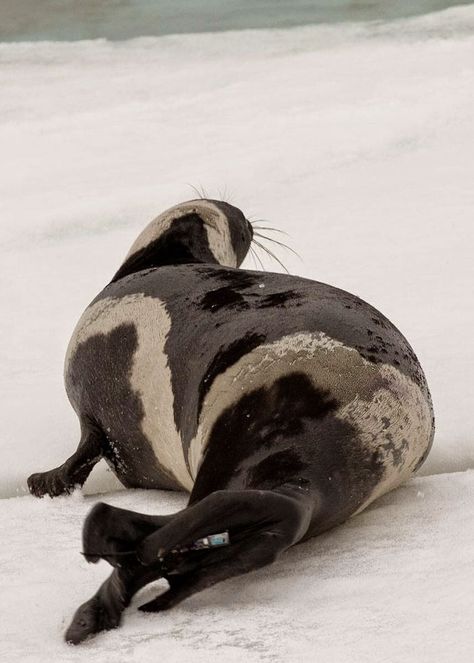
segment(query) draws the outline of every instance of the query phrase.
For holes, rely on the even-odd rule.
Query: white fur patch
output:
[[[142,429],[158,461],[186,490],[191,490],[198,472],[203,453],[214,425],[223,411],[240,400],[246,393],[271,384],[290,372],[304,372],[317,389],[326,390],[342,404],[334,416],[356,426],[367,450],[378,450],[385,469],[381,480],[359,511],[379,496],[399,485],[409,477],[431,440],[431,412],[423,392],[413,381],[392,366],[371,363],[363,359],[357,351],[321,333],[314,334],[302,333],[286,336],[277,341],[257,347],[216,377],[203,403],[198,429],[189,449],[190,474],[186,466],[181,439],[175,424],[171,375],[164,347],[170,328],[170,319],[163,303],[142,294],[134,294],[118,299],[103,299],[87,309],[78,324],[68,349],[66,367],[80,343],[97,334],[107,334],[123,323],[134,324],[138,335],[138,346],[133,359],[131,386],[141,399],[144,412]],[[384,387],[379,386],[383,377]]]
[[[141,427],[158,461],[177,481],[184,489],[191,490],[193,482],[189,474],[185,461],[180,436],[176,428],[174,417],[171,374],[164,348],[165,341],[170,329],[170,318],[163,303],[157,299],[140,294],[133,294],[118,299],[106,298],[99,301],[87,309],[79,321],[71,339],[66,356],[65,371],[79,344],[98,334],[108,334],[117,327],[125,323],[134,325],[137,331],[138,345],[133,357],[133,364],[131,378],[131,387],[140,397],[144,413]]]
[[[233,249],[229,223],[224,213],[212,203],[206,202],[207,208],[205,217],[201,211],[202,218],[205,218],[207,236],[210,249],[218,263],[225,266],[232,267],[237,267],[238,263],[236,255]]]
[[[369,497],[359,508],[357,513],[363,510],[374,500],[400,485],[412,475],[415,467],[426,450],[431,439],[432,427],[431,411],[428,403],[420,388],[408,377],[391,365],[380,365],[379,369],[382,377],[390,386],[390,390],[384,388],[377,391],[369,403],[357,398],[340,409],[336,416],[358,426],[364,447],[373,451],[377,450],[385,469],[382,479]],[[383,446],[383,440],[387,440],[395,446],[392,450],[389,446]],[[401,462],[396,464],[394,454],[401,454]]]
[[[308,375],[316,385],[322,382],[316,379],[315,373],[320,374],[336,375],[340,368],[337,361],[337,356],[333,354],[335,350],[344,347],[341,343],[330,338],[323,333],[315,334],[300,333],[286,336],[272,343],[260,345],[216,377],[203,403],[197,434],[191,444],[189,454],[189,463],[192,475],[196,477],[202,455],[213,427],[222,411],[239,401],[245,394],[262,387],[272,385],[275,381],[291,372],[301,371]],[[341,396],[340,389],[330,391],[335,397]],[[342,380],[334,380],[332,387],[343,384]],[[351,357],[360,356],[352,351]]]
[[[225,214],[214,204],[206,200],[198,199],[179,204],[167,210],[150,222],[137,238],[130,249],[125,260],[157,239],[168,230],[174,221],[187,215],[194,213],[200,216],[204,223],[208,239],[209,247],[218,262],[222,265],[230,267],[237,267],[237,258],[233,249],[228,220]]]
[[[431,440],[431,412],[425,397],[420,388],[406,376],[392,366],[376,364],[364,360],[357,351],[321,333],[316,334],[298,333],[258,347],[243,357],[215,379],[203,404],[198,431],[190,446],[189,459],[192,476],[196,477],[204,449],[216,420],[223,411],[251,391],[273,383],[281,377],[291,372],[304,372],[316,387],[327,391],[342,403],[334,416],[357,426],[368,450],[379,448],[388,434],[393,442],[395,453],[402,455],[402,463],[395,463],[394,455],[388,449],[381,455],[385,469],[382,479],[373,493],[359,509],[363,509],[373,500],[397,486],[409,477]],[[381,376],[390,387],[378,388]]]

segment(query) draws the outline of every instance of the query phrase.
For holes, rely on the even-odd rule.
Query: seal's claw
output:
[[[46,472],[32,474],[27,480],[27,482],[30,493],[40,498],[47,494],[51,497],[55,497],[64,494],[68,494],[72,491],[73,487],[65,481],[60,471],[60,468],[56,468]]]
[[[77,610],[69,627],[65,635],[65,639],[67,643],[77,645],[95,634],[105,630],[109,630],[119,627],[121,616],[121,611],[114,611],[107,609],[98,596],[94,596]]]

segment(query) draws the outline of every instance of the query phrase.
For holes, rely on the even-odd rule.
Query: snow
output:
[[[76,446],[79,426],[62,389],[62,364],[67,342],[80,313],[112,275],[139,231],[158,212],[194,194],[188,182],[291,234],[291,245],[305,261],[278,251],[290,271],[345,288],[376,306],[406,334],[422,362],[433,394],[437,423],[436,443],[420,477],[381,501],[343,527],[287,553],[274,567],[211,589],[164,616],[146,616],[129,610],[123,628],[86,644],[88,660],[146,661],[165,653],[167,660],[207,660],[217,654],[229,661],[294,661],[318,654],[332,661],[472,661],[472,600],[474,426],[472,415],[474,352],[472,341],[474,114],[474,7],[468,6],[407,20],[139,39],[122,42],[34,43],[0,44],[0,143],[2,150],[0,189],[0,305],[2,310],[0,480],[2,543],[3,596],[0,623],[2,661],[73,661],[86,654],[62,645],[62,633],[76,606],[93,592],[107,571],[105,564],[90,568],[79,558],[81,522],[96,496],[36,500],[24,494],[29,473],[58,465]],[[107,502],[160,513],[182,506],[184,496],[125,491],[107,494]],[[100,465],[86,486],[86,494],[120,487],[117,480]]]
[[[45,501],[27,497],[2,500],[0,564],[4,575],[0,608],[4,650],[2,660],[29,663],[68,661],[146,663],[165,658],[167,662],[225,660],[234,663],[248,662],[323,660],[345,662],[429,663],[473,660],[474,633],[471,627],[473,602],[472,592],[474,497],[474,471],[419,478],[379,500],[372,508],[333,531],[291,549],[271,567],[228,581],[191,598],[167,614],[146,615],[135,610],[167,585],[161,581],[145,588],[126,612],[121,629],[101,635],[76,648],[62,642],[63,633],[78,605],[92,595],[111,569],[105,562],[89,566],[79,555],[81,521],[97,498],[76,496]],[[108,503],[145,512],[172,512],[184,504],[183,496],[155,491],[121,491],[107,496]]]

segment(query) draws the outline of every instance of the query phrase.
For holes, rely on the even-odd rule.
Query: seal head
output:
[[[167,210],[151,221],[134,242],[123,263],[113,278],[113,282],[138,271],[162,266],[195,263],[208,263],[237,268],[242,263],[249,249],[253,237],[252,226],[239,209],[225,202],[205,199],[198,199],[182,203]]]

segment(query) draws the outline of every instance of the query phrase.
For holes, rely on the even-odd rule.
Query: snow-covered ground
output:
[[[198,594],[168,613],[147,616],[135,609],[167,586],[163,580],[142,590],[124,616],[124,626],[75,648],[62,642],[63,634],[77,606],[90,597],[111,569],[107,564],[89,565],[79,556],[81,522],[96,498],[75,496],[42,501],[27,497],[5,500],[0,527],[0,567],[4,576],[0,614],[2,637],[1,661],[33,663],[72,662],[105,663],[206,662],[222,659],[231,663],[295,663],[318,660],[339,663],[471,663],[474,650],[472,580],[474,556],[472,525],[474,518],[474,471],[420,478],[378,501],[373,507],[337,530],[291,549],[271,567],[235,579]],[[174,511],[185,501],[178,495],[153,491],[122,492],[108,496],[108,503],[149,513]]]
[[[20,497],[0,501],[2,592],[0,627],[0,658],[9,661],[70,661],[85,656],[94,661],[208,660],[218,655],[229,661],[296,661],[321,656],[330,661],[471,661],[474,655],[472,616],[474,611],[473,562],[474,461],[472,304],[473,284],[474,6],[469,6],[409,20],[141,39],[115,43],[104,42],[0,44],[0,305],[2,311],[0,481],[1,497],[23,496],[28,473],[57,465],[75,448],[79,429],[62,387],[62,362],[68,338],[83,308],[108,281],[141,227],[167,206],[194,196],[191,183],[290,233],[303,262],[288,254],[284,259],[290,271],[349,289],[380,309],[405,333],[423,363],[433,395],[437,419],[436,443],[420,477],[336,531],[292,551],[273,568],[198,595],[166,616],[128,615],[123,628],[87,644],[87,654],[63,646],[60,634],[78,603],[93,593],[106,566],[86,567],[78,555],[82,517],[96,498],[71,496],[54,501]],[[185,498],[157,493],[119,493],[106,497],[113,503],[156,512],[175,509]],[[99,466],[87,486],[88,493],[119,486],[109,471]]]

